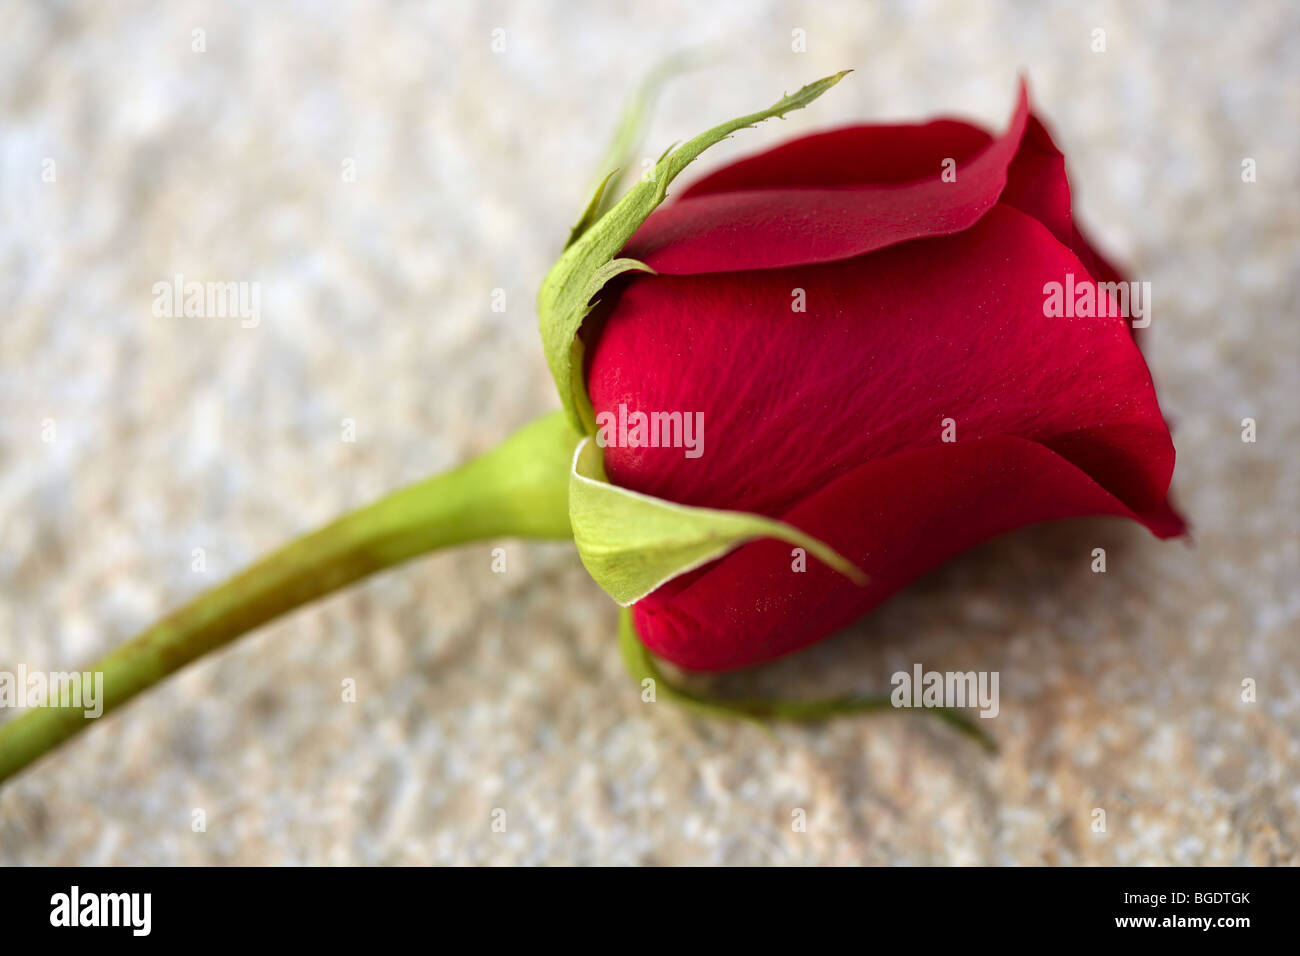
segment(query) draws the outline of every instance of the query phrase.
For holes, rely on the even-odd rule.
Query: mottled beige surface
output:
[[[265,550],[369,498],[482,450],[555,401],[535,333],[532,294],[570,223],[624,96],[661,55],[690,44],[714,44],[732,56],[669,89],[647,141],[646,154],[837,68],[859,71],[813,108],[722,145],[705,166],[837,121],[952,113],[1003,124],[1021,67],[1069,157],[1081,218],[1155,290],[1150,359],[1178,443],[1177,497],[1196,525],[1196,546],[1157,542],[1138,527],[1093,520],[1027,530],[989,544],[921,582],[846,633],[786,662],[716,682],[720,689],[801,694],[883,689],[896,668],[999,670],[1002,714],[989,724],[1003,751],[991,759],[933,719],[889,715],[765,733],[641,703],[617,659],[613,609],[565,545],[510,546],[508,574],[490,573],[490,543],[426,560],[267,629],[182,674],[0,790],[0,863],[1296,863],[1300,832],[1300,501],[1299,275],[1300,9],[1293,2],[1049,4],[516,3],[496,4],[6,3],[0,6],[0,269],[0,667],[77,667]],[[151,284],[174,275],[261,282],[263,324],[151,316]],[[1108,574],[1089,572],[1092,548],[1108,548]],[[342,679],[357,680],[360,702],[340,702]],[[1258,419],[1258,443],[1239,440],[1245,416]],[[1258,183],[1240,181],[1242,158],[1258,161]],[[1258,681],[1258,702],[1240,702],[1244,677]],[[1107,833],[1090,831],[1092,808],[1107,810]],[[490,812],[507,810],[507,832],[491,833]],[[807,30],[807,53],[790,51],[793,29]],[[492,289],[506,289],[507,312],[490,311]],[[356,420],[356,444],[340,441],[342,419]],[[792,832],[792,809],[807,810],[807,833]],[[195,547],[206,548],[207,573],[190,570]],[[191,832],[192,809],[206,810],[207,832]],[[1094,27],[1106,30],[1107,52],[1090,51]],[[488,49],[495,27],[505,29],[506,52]],[[194,28],[206,30],[206,53],[191,52]],[[43,159],[55,160],[56,183],[41,182]],[[341,182],[344,159],[355,159],[356,183]]]

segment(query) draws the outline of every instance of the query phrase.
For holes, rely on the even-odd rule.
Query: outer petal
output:
[[[764,243],[763,237],[746,234],[769,225],[767,210],[786,210],[803,202],[822,203],[812,192],[854,189],[864,192],[858,202],[870,202],[871,194],[889,204],[920,193],[942,202],[968,203],[975,191],[937,191],[934,187],[943,160],[955,159],[961,182],[996,170],[998,164],[982,154],[1004,159],[1017,133],[1020,107],[1027,107],[1027,95],[1022,88],[1022,101],[1005,135],[996,143],[986,131],[959,120],[941,119],[917,125],[861,125],[806,136],[733,163],[695,182],[676,203],[660,208],[627,248],[627,255],[652,261],[659,272],[682,275],[712,270],[720,264],[718,259],[701,260],[694,266],[684,261],[697,247],[676,245],[696,221],[738,246],[722,253],[733,268],[764,268],[778,252],[760,249],[763,258],[752,263],[741,262],[745,246]],[[1072,219],[1071,194],[1063,156],[1042,121],[1031,113],[1025,121],[998,200],[1037,218],[1076,254],[1099,282],[1121,281],[1121,272],[1101,255]],[[686,201],[728,193],[751,193],[755,191],[786,193],[781,197],[733,197],[734,206],[757,204],[751,221],[720,227],[715,217],[735,210],[727,203],[675,211]],[[815,257],[792,255],[780,265],[827,261],[825,249],[818,246]],[[932,219],[913,222],[923,236],[945,234],[949,229],[934,230]],[[790,228],[815,230],[807,205]],[[867,246],[879,248],[901,239],[881,235],[867,238]],[[987,176],[975,184],[990,192],[995,179]],[[892,195],[900,185],[914,187],[906,196]],[[837,217],[828,222],[828,229],[842,229]]]
[[[1163,502],[1173,466],[1173,451],[1145,363],[1122,318],[1046,318],[1043,286],[1072,274],[1077,285],[1089,282],[1084,265],[1041,224],[1011,207],[998,205],[974,226],[958,235],[905,244],[861,258],[801,268],[714,276],[635,278],[622,294],[595,346],[587,381],[596,411],[634,410],[703,413],[703,456],[689,460],[680,448],[607,448],[606,467],[612,482],[671,501],[782,517],[810,493],[870,461],[941,443],[944,419],[953,419],[958,443],[1005,434],[1042,443],[1085,470],[1134,511],[1146,512]],[[807,312],[791,311],[801,295]]]
[[[637,629],[649,649],[684,668],[722,670],[754,664],[794,651],[842,628],[916,578],[989,537],[1029,523],[1086,515],[1116,515],[1145,521],[1162,536],[1178,533],[1178,524],[1161,524],[1164,507],[1149,516],[1135,512],[1076,466],[1040,443],[1003,435],[913,450],[864,464],[807,498],[785,516],[790,523],[827,542],[872,575],[869,587],[860,589],[812,561],[802,573],[793,572],[789,545],[769,540],[752,543],[714,564],[666,585],[634,607]]]
[[[1035,116],[1030,116],[1018,151],[1008,171],[1007,182],[1000,198],[1001,202],[1021,210],[1041,222],[1063,244],[1073,249],[1074,230],[1071,212],[1071,195],[1066,173],[1064,157],[1056,147],[1043,124]]]
[[[626,246],[623,255],[645,262],[660,273],[678,275],[784,267],[841,260],[914,239],[951,234],[968,228],[998,201],[1030,117],[1027,90],[1021,83],[1018,104],[1007,131],[958,167],[956,182],[943,182],[938,162],[923,176],[902,181],[896,178],[919,170],[919,164],[933,155],[935,130],[897,134],[902,127],[888,127],[878,135],[858,128],[804,140],[723,171],[697,185],[683,200],[656,209]],[[828,160],[838,139],[854,150],[883,141],[892,129],[905,149],[897,164],[849,152],[814,172],[814,186],[793,170],[795,160]],[[977,137],[962,131],[953,151],[970,150]],[[879,177],[860,182],[848,166],[850,156],[864,166],[864,175]]]

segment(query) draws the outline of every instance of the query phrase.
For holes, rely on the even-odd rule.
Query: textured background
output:
[[[715,681],[719,690],[797,694],[887,689],[889,673],[911,665],[1001,672],[1000,756],[990,758],[931,718],[889,715],[765,733],[641,703],[617,659],[614,611],[565,545],[511,545],[508,575],[490,573],[490,543],[429,558],[268,628],[183,673],[0,790],[0,863],[1296,863],[1300,830],[1300,396],[1297,251],[1300,216],[1300,7],[1288,2],[1092,4],[517,3],[3,3],[0,20],[0,669],[78,667],[267,549],[386,490],[454,464],[556,402],[536,337],[532,295],[574,217],[626,94],[665,53],[705,43],[726,53],[714,66],[671,85],[651,127],[646,154],[844,66],[858,71],[811,109],[741,135],[708,154],[702,169],[805,130],[856,120],[959,114],[1001,128],[1020,68],[1070,160],[1079,214],[1101,243],[1155,289],[1149,357],[1179,448],[1175,493],[1196,526],[1195,546],[1158,542],[1133,525],[1089,520],[1031,529],[992,542],[925,579],[847,632],[782,663]],[[261,282],[263,322],[153,317],[151,285],[174,275]],[[1091,548],[1108,548],[1109,573],[1089,572]],[[1258,443],[1240,441],[1244,416],[1258,419]],[[1258,702],[1240,702],[1242,678],[1258,681]],[[340,702],[342,679],[357,680],[359,702]],[[1242,158],[1258,161],[1258,183],[1241,182]],[[507,832],[490,832],[492,808],[507,809]],[[492,289],[506,289],[507,312],[490,311]],[[1089,829],[1096,807],[1108,811],[1106,834]],[[792,832],[792,809],[807,811],[808,832]],[[356,420],[357,442],[341,442],[342,419]],[[207,573],[190,570],[195,547],[206,549]],[[1091,52],[1094,27],[1106,30],[1107,52]],[[793,29],[806,30],[807,53],[791,51]],[[207,832],[191,832],[193,809],[206,810]]]

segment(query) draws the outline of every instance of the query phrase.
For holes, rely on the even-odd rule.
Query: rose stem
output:
[[[108,713],[193,660],[298,607],[380,571],[439,548],[499,537],[570,539],[567,502],[570,458],[577,439],[559,412],[526,425],[490,451],[460,467],[399,490],[294,541],[204,594],[105,656],[89,670],[103,673],[103,713]],[[82,708],[39,706],[0,726],[0,783],[90,724]]]

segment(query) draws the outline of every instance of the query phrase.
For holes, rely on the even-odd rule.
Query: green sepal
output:
[[[613,169],[597,184],[592,197],[582,215],[572,228],[565,246],[566,250],[570,246],[598,220],[601,214],[601,209],[606,190],[610,182],[621,170]]]
[[[631,605],[673,578],[722,556],[742,543],[759,538],[775,538],[797,545],[862,586],[868,579],[856,566],[825,544],[788,524],[758,515],[682,505],[609,484],[603,465],[602,448],[588,435],[576,449],[570,474],[569,519],[580,558],[595,581],[621,606]]]
[[[596,428],[594,411],[583,378],[585,348],[582,338],[575,333],[570,343],[568,369],[572,380],[570,392],[575,402],[576,423],[570,418],[570,424],[583,434],[591,434]],[[639,271],[651,274],[657,274],[647,265],[632,258],[616,258],[595,269],[588,283],[589,294],[585,298],[589,300],[610,280],[620,274],[631,271]],[[582,308],[582,315],[578,323],[590,312],[594,305]]]
[[[569,246],[597,221],[622,192],[632,171],[632,165],[640,146],[644,127],[662,89],[670,79],[704,65],[707,59],[701,51],[685,51],[673,55],[662,61],[648,74],[626,106],[603,158],[598,167],[600,180],[593,184],[594,195],[583,215],[572,230],[564,248]]]
[[[630,608],[620,607],[618,632],[620,649],[628,673],[642,688],[646,680],[653,681],[655,701],[663,700],[701,716],[747,720],[765,728],[765,720],[782,720],[796,722],[811,722],[842,716],[872,712],[902,711],[892,706],[891,695],[848,695],[840,697],[805,700],[787,700],[767,698],[715,698],[686,690],[666,678],[637,633]],[[975,723],[953,708],[926,708],[920,713],[934,716],[976,742],[987,752],[997,753],[996,743]]]
[[[571,241],[542,283],[538,299],[539,325],[547,361],[570,423],[585,434],[594,430],[585,384],[582,379],[581,349],[573,347],[583,321],[591,307],[591,301],[609,279],[628,268],[602,272],[650,214],[664,200],[668,186],[701,152],[737,131],[806,106],[836,84],[849,70],[813,82],[765,109],[718,126],[665,153],[656,164],[651,178],[638,181],[609,211],[589,223],[601,208],[607,176],[571,235]],[[629,268],[646,268],[639,263]]]

